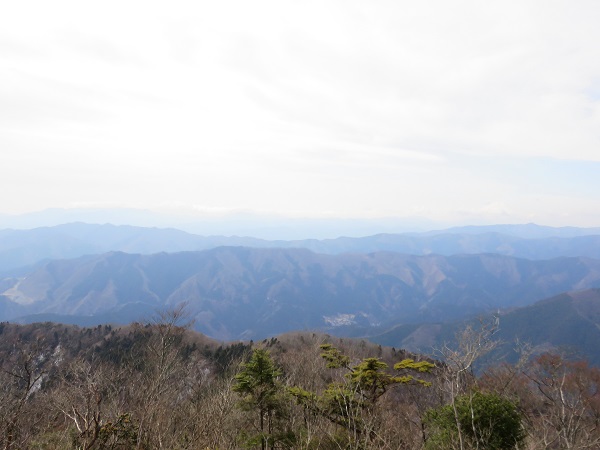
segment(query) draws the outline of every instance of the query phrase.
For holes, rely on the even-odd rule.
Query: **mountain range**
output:
[[[439,254],[444,255],[491,253],[538,260],[567,256],[578,257],[600,258],[600,229],[567,227],[563,228],[544,227],[532,224],[524,225],[504,225],[480,227],[466,227],[422,233],[380,234],[358,238],[340,237],[335,239],[279,240],[267,240],[250,237],[228,236],[201,236],[170,228],[148,228],[123,225],[72,223],[55,226],[21,230],[8,229],[0,230],[0,274],[11,275],[27,272],[31,266],[52,259],[63,259],[115,251],[130,253],[150,254],[162,252],[199,251],[224,246],[242,246],[256,248],[304,248],[322,254],[365,253],[389,251],[415,255]]]
[[[573,348],[600,366],[600,351],[596,350],[600,327],[600,228],[551,228],[533,224],[454,228],[420,233],[394,233],[330,239],[269,240],[240,236],[201,236],[170,228],[149,228],[124,225],[72,223],[24,230],[0,229],[0,319],[20,322],[51,321],[88,326],[144,320],[156,311],[185,303],[197,330],[217,339],[260,339],[293,330],[323,331],[341,336],[362,336],[378,343],[425,353],[453,339],[454,334],[474,317],[493,313],[501,318],[498,336],[503,342],[490,357],[515,360],[514,338],[529,342],[537,352],[547,348]]]
[[[48,262],[33,270],[24,277],[3,279],[0,300],[0,319],[7,320],[34,313],[57,314],[79,316],[114,315],[124,320],[136,320],[156,309],[188,303],[196,321],[197,329],[210,336],[222,339],[261,338],[292,330],[327,330],[352,333],[402,323],[419,323],[455,320],[490,311],[528,305],[540,299],[572,290],[600,287],[600,260],[578,257],[568,257],[537,261],[491,254],[442,256],[438,255],[408,255],[392,252],[330,255],[318,254],[305,249],[262,249],[242,247],[219,247],[212,250],[145,255],[116,252]]]

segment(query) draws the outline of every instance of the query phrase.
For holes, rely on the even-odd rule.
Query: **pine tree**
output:
[[[274,449],[274,438],[273,434],[274,416],[279,406],[278,394],[280,390],[277,379],[283,374],[275,365],[268,351],[264,349],[254,349],[249,362],[242,365],[242,370],[236,375],[233,390],[242,396],[241,409],[248,411],[255,411],[258,416],[258,423],[259,435],[249,438],[249,444],[259,439],[262,450],[266,449],[268,444]]]

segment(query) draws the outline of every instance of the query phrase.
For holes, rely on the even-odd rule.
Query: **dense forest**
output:
[[[0,440],[3,449],[236,449],[240,448],[279,449],[586,449],[600,447],[600,369],[559,354],[531,354],[523,344],[519,363],[480,367],[477,363],[495,347],[496,324],[489,322],[461,329],[454,347],[442,346],[434,359],[412,354],[399,349],[379,346],[363,340],[335,338],[317,333],[292,333],[258,342],[219,343],[191,330],[182,308],[157,314],[152,320],[118,328],[104,325],[89,329],[50,323],[26,325],[0,323]]]

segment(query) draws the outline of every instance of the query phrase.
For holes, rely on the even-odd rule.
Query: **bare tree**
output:
[[[172,448],[171,442],[176,441],[183,430],[177,414],[181,409],[181,405],[191,396],[195,361],[185,359],[183,353],[185,334],[191,325],[185,303],[173,309],[158,312],[155,317],[143,325],[138,325],[134,331],[138,336],[138,348],[134,358],[132,376],[136,381],[130,390],[130,397],[134,400],[138,422],[137,441],[137,448],[148,446],[155,448]]]
[[[472,393],[471,388],[477,381],[474,371],[475,362],[493,350],[499,344],[493,338],[499,329],[499,318],[496,316],[490,320],[480,319],[478,326],[468,325],[455,335],[455,346],[446,343],[440,348],[435,350],[435,356],[441,359],[444,363],[441,373],[441,382],[440,387],[443,395],[452,406],[455,421],[458,440],[457,447],[461,450],[465,450],[467,445],[460,420],[456,401],[459,396]],[[470,422],[475,428],[475,420]],[[478,431],[473,430],[476,436]]]
[[[34,344],[33,348],[23,343],[16,343],[14,352],[3,362],[0,374],[0,427],[2,448],[6,450],[24,447],[27,437],[23,435],[22,419],[26,414],[28,404],[35,392],[39,389],[45,373],[38,367],[43,354],[39,346]],[[28,417],[30,422],[32,417]]]
[[[91,362],[79,359],[71,362],[66,366],[60,382],[51,394],[55,406],[74,427],[76,431],[75,444],[77,449],[86,450],[97,448],[129,448],[135,441],[135,427],[131,420],[130,414],[126,410],[123,397],[125,372],[114,367],[95,360]]]
[[[556,354],[543,354],[525,372],[538,394],[538,403],[532,408],[534,425],[531,435],[535,446],[549,449],[595,449],[600,447],[600,369],[590,367],[585,361],[569,361]]]

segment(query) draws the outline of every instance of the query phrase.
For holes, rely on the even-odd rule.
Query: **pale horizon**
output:
[[[600,227],[586,226],[577,227],[569,223],[555,224],[528,222],[486,222],[475,220],[469,222],[459,221],[455,222],[429,219],[425,217],[350,217],[328,216],[313,217],[301,216],[286,216],[274,213],[260,213],[249,211],[190,212],[181,210],[153,211],[146,209],[116,208],[52,208],[46,210],[14,215],[0,213],[0,231],[8,229],[24,230],[80,223],[95,225],[129,226],[165,229],[176,229],[193,234],[207,236],[230,236],[249,237],[267,240],[335,239],[341,237],[351,237],[358,238],[383,234],[443,232],[447,230],[474,227],[473,232],[496,232],[521,235],[533,225],[531,237],[548,236],[564,237],[563,231],[573,227],[585,234],[599,234]],[[548,228],[539,236],[535,227]],[[511,229],[502,230],[503,226]]]

